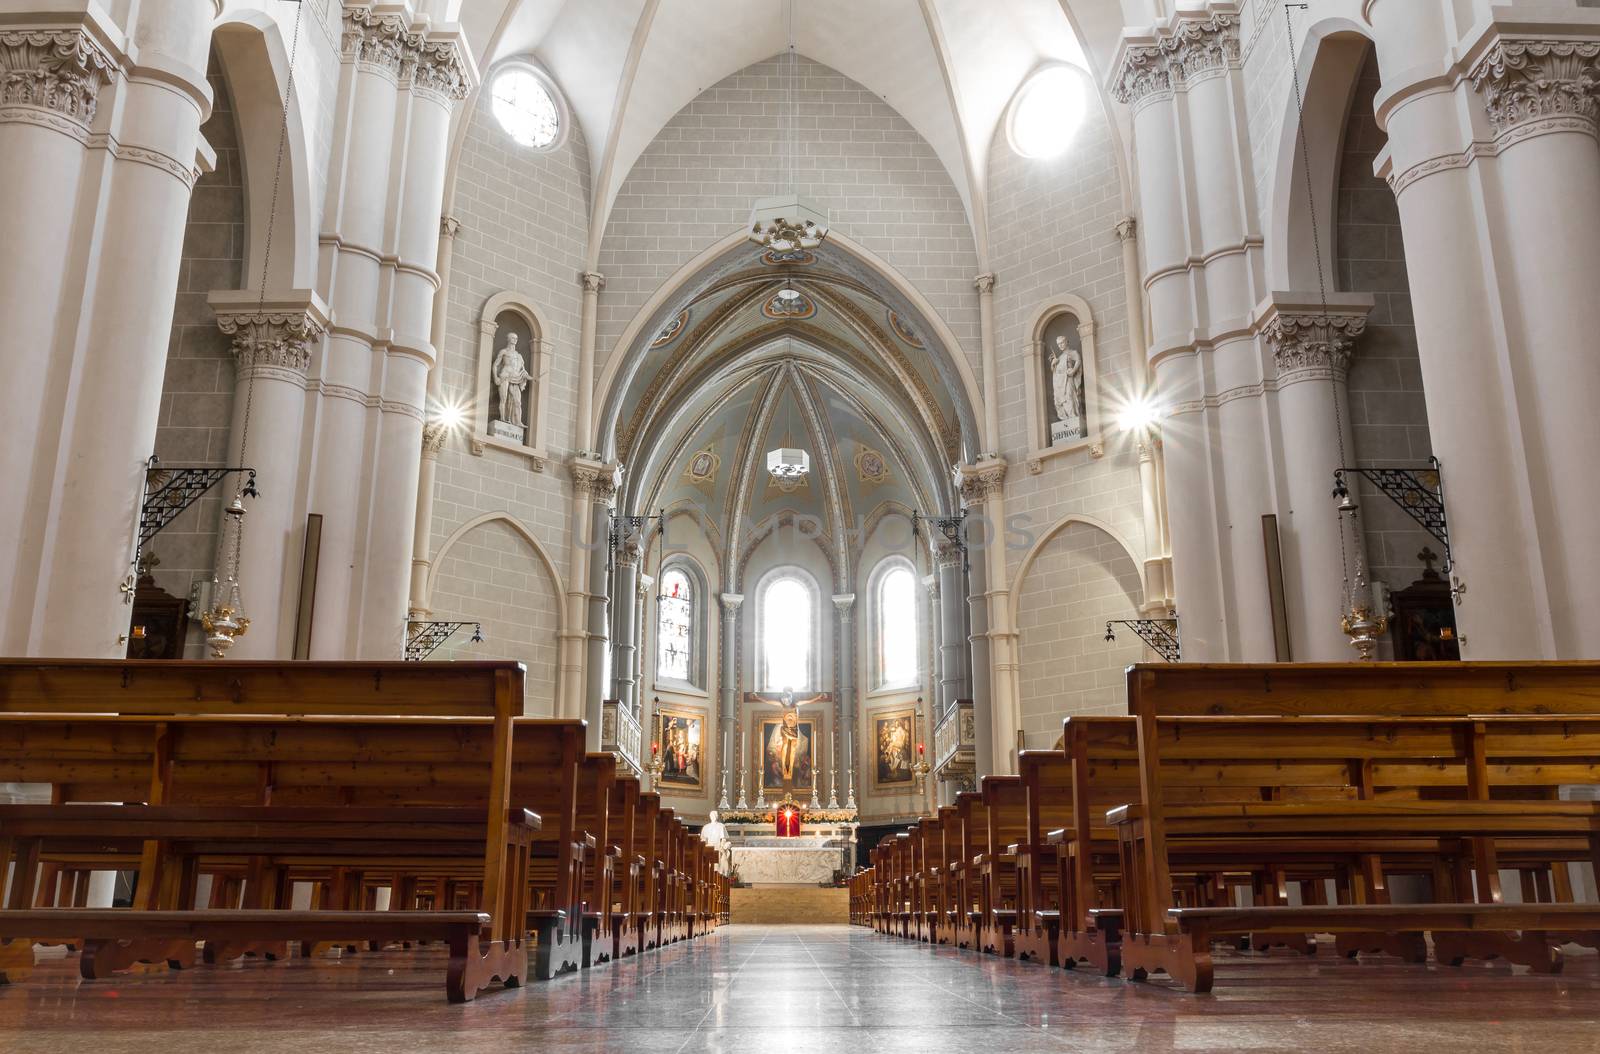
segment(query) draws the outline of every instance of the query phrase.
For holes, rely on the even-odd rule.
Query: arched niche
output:
[[[527,457],[535,471],[544,471],[548,464],[547,440],[548,361],[544,334],[548,331],[530,297],[507,290],[488,298],[480,313],[476,389],[473,401],[473,434],[469,447],[474,455],[482,455],[487,447]],[[527,378],[520,396],[512,394],[516,407],[509,413],[502,400],[496,378],[497,363],[503,351],[521,358]],[[520,427],[515,423],[514,416],[522,418]]]
[[[1038,473],[1048,460],[1088,449],[1097,458],[1103,451],[1103,443],[1096,346],[1096,326],[1090,304],[1080,296],[1065,293],[1038,307],[1029,328],[1029,342],[1025,357],[1026,407],[1029,435],[1029,470]]]

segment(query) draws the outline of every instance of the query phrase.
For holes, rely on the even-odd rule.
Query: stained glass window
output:
[[[907,687],[915,684],[918,678],[917,641],[918,618],[915,577],[911,569],[903,564],[891,568],[880,576],[877,589],[876,606],[881,688]]]
[[[670,567],[662,576],[660,585],[657,636],[658,659],[657,678],[682,682],[690,681],[694,625],[694,602],[691,580],[683,570]]]
[[[493,113],[507,134],[522,146],[538,149],[550,148],[560,134],[560,111],[550,91],[540,79],[527,69],[513,68],[500,73],[494,80],[491,91]]]
[[[787,576],[774,579],[766,587],[761,598],[761,620],[764,691],[810,690],[815,611],[813,592],[799,577]]]

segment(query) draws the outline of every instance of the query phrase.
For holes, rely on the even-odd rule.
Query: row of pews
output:
[[[584,722],[522,718],[524,668],[518,663],[325,663],[72,661],[0,661],[0,782],[48,786],[49,803],[0,805],[0,976],[12,983],[29,975],[37,943],[77,949],[81,977],[96,980],[142,963],[184,968],[253,956],[265,960],[436,943],[448,948],[445,989],[450,1002],[467,1001],[496,980],[510,988],[707,934],[726,920],[728,891],[712,851],[610,754],[586,753]],[[135,882],[131,908],[87,908],[90,875],[123,871]]]
[[[1332,935],[1338,953],[1351,958],[1377,952],[1448,964],[1495,957],[1549,974],[1561,969],[1564,943],[1600,948],[1600,905],[1576,896],[1572,867],[1600,867],[1600,663],[1443,663],[1359,665],[1140,665],[1128,669],[1129,716],[1068,717],[1059,749],[1022,751],[1017,775],[993,776],[903,833],[880,843],[850,885],[852,922],[908,939],[1139,980],[1161,971],[1190,991],[1211,990],[1214,946],[1316,952],[1319,935]],[[1394,887],[1426,895],[1392,897]]]

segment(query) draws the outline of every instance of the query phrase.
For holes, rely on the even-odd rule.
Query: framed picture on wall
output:
[[[664,709],[660,710],[660,733],[658,741],[663,755],[664,765],[659,783],[663,789],[675,788],[687,791],[698,791],[704,789],[703,714],[697,711]]]
[[[871,727],[873,731],[873,784],[876,789],[889,790],[911,789],[915,781],[912,766],[916,760],[915,710],[911,708],[900,709],[873,711],[871,715]]]
[[[792,788],[796,793],[813,789],[815,781],[815,757],[816,723],[813,719],[796,718],[791,710],[790,716],[776,719],[762,719],[759,723],[759,744],[762,786],[765,791],[779,791],[784,790],[786,779],[792,779]]]

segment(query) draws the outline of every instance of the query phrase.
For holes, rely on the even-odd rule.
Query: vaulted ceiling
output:
[[[440,0],[467,31],[482,69],[512,56],[531,55],[544,65],[561,85],[588,144],[594,192],[589,263],[594,263],[613,201],[630,168],[664,125],[700,93],[736,71],[786,50],[791,29],[798,52],[842,73],[882,97],[906,118],[936,151],[964,199],[983,256],[987,223],[983,215],[990,147],[1008,104],[1028,74],[1048,62],[1071,62],[1098,72],[1106,67],[1126,16],[1122,6],[1168,2],[1164,0]]]

